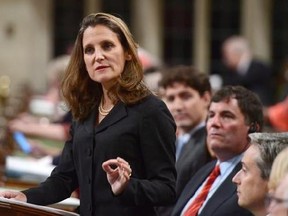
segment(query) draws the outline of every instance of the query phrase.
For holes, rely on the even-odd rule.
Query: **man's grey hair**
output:
[[[288,132],[284,132],[282,133],[253,133],[249,134],[250,141],[251,145],[255,145],[259,150],[260,154],[260,157],[255,158],[256,163],[259,168],[261,172],[261,177],[266,180],[268,180],[270,175],[271,169],[273,162],[276,157],[284,148],[288,146]]]

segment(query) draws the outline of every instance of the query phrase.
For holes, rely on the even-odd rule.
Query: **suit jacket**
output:
[[[265,64],[257,60],[252,60],[245,74],[243,75],[238,74],[236,71],[226,71],[222,74],[223,80],[223,85],[241,85],[254,92],[258,95],[264,105],[270,105],[273,101],[273,93],[272,72],[270,68]]]
[[[233,176],[241,169],[241,163],[238,163],[237,165],[220,186],[217,190],[212,196],[206,204],[199,215],[200,216],[254,216],[248,210],[241,208],[238,204],[238,199],[236,191],[236,185],[232,181]],[[172,216],[180,216],[183,209],[189,200],[194,194],[210,173],[214,167],[217,161],[212,161],[206,165],[201,168],[192,178],[188,183],[184,189],[176,204],[174,210],[173,208]]]
[[[189,140],[184,146],[176,163],[177,176],[176,189],[177,197],[179,197],[184,188],[188,182],[197,171],[204,165],[212,160],[212,158],[207,148],[206,141],[206,135],[207,135],[205,127],[201,127],[203,128],[200,128],[191,136]]]
[[[71,139],[66,142],[62,155],[60,163],[53,171],[50,177],[38,187],[24,191],[30,203],[46,205],[60,201],[70,196],[71,192],[79,187],[80,191],[80,212],[81,216],[89,216],[93,215],[102,216],[132,216],[139,215],[152,216],[156,214],[153,206],[169,204],[175,201],[176,194],[175,189],[176,174],[175,165],[175,134],[176,128],[172,116],[163,101],[151,95],[135,105],[127,106],[119,102],[100,124],[95,127],[95,121],[98,113],[96,109],[84,122],[73,122],[71,129]],[[118,196],[114,196],[112,192],[111,187],[107,180],[106,174],[102,168],[102,163],[107,160],[118,157],[119,156],[128,161],[132,169],[132,176],[124,192]]]
[[[176,187],[176,192],[178,198],[188,182],[199,169],[207,163],[212,160],[212,158],[207,148],[206,141],[206,134],[207,136],[205,125],[196,131],[191,136],[187,143],[184,146],[176,163],[177,176]],[[170,216],[172,212],[174,205],[163,207],[157,208],[157,212],[159,216]]]

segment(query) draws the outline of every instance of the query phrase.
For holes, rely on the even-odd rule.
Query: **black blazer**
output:
[[[189,140],[184,146],[176,163],[177,176],[176,189],[177,197],[179,197],[184,188],[188,182],[199,169],[207,163],[211,161],[213,159],[212,158],[207,148],[206,141],[206,137],[207,135],[205,126],[196,131],[190,138]]]
[[[231,173],[226,179],[212,196],[206,204],[199,215],[200,216],[254,216],[248,211],[243,208],[239,207],[238,203],[238,199],[236,191],[236,185],[232,181],[233,176],[241,169],[241,163],[238,163]],[[175,206],[173,210],[172,216],[180,216],[183,209],[189,200],[193,195],[202,183],[207,177],[210,173],[214,167],[217,161],[212,161],[206,165],[201,168],[192,178],[188,183],[184,189]]]
[[[175,165],[175,124],[171,115],[163,101],[151,95],[146,98],[139,103],[132,106],[127,106],[119,102],[100,124],[95,127],[95,123],[97,111],[93,112],[88,119],[83,122],[73,122],[71,130],[71,139],[66,142],[60,163],[54,170],[49,178],[37,188],[24,191],[28,199],[28,202],[42,205],[46,205],[60,201],[70,196],[71,192],[80,187],[80,212],[81,216],[89,216],[93,215],[102,216],[133,216],[137,215],[142,216],[152,216],[156,214],[153,206],[169,204],[175,201],[176,194],[175,189],[176,174]],[[114,196],[106,177],[106,173],[102,169],[102,163],[107,160],[118,157],[118,156],[128,161],[132,169],[132,176],[125,191],[120,196]]]

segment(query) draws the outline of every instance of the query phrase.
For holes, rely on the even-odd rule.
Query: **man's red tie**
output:
[[[190,205],[189,207],[184,214],[184,216],[195,216],[197,215],[199,210],[204,202],[213,183],[220,173],[220,169],[218,164],[217,166],[215,166],[213,170],[210,174],[204,186],[201,191]]]

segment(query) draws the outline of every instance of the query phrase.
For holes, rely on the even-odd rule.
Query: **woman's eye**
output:
[[[102,47],[103,47],[104,50],[110,50],[115,46],[113,44],[109,42],[105,42]]]
[[[94,52],[94,48],[90,47],[86,47],[84,51],[86,55],[87,54],[93,54]]]

